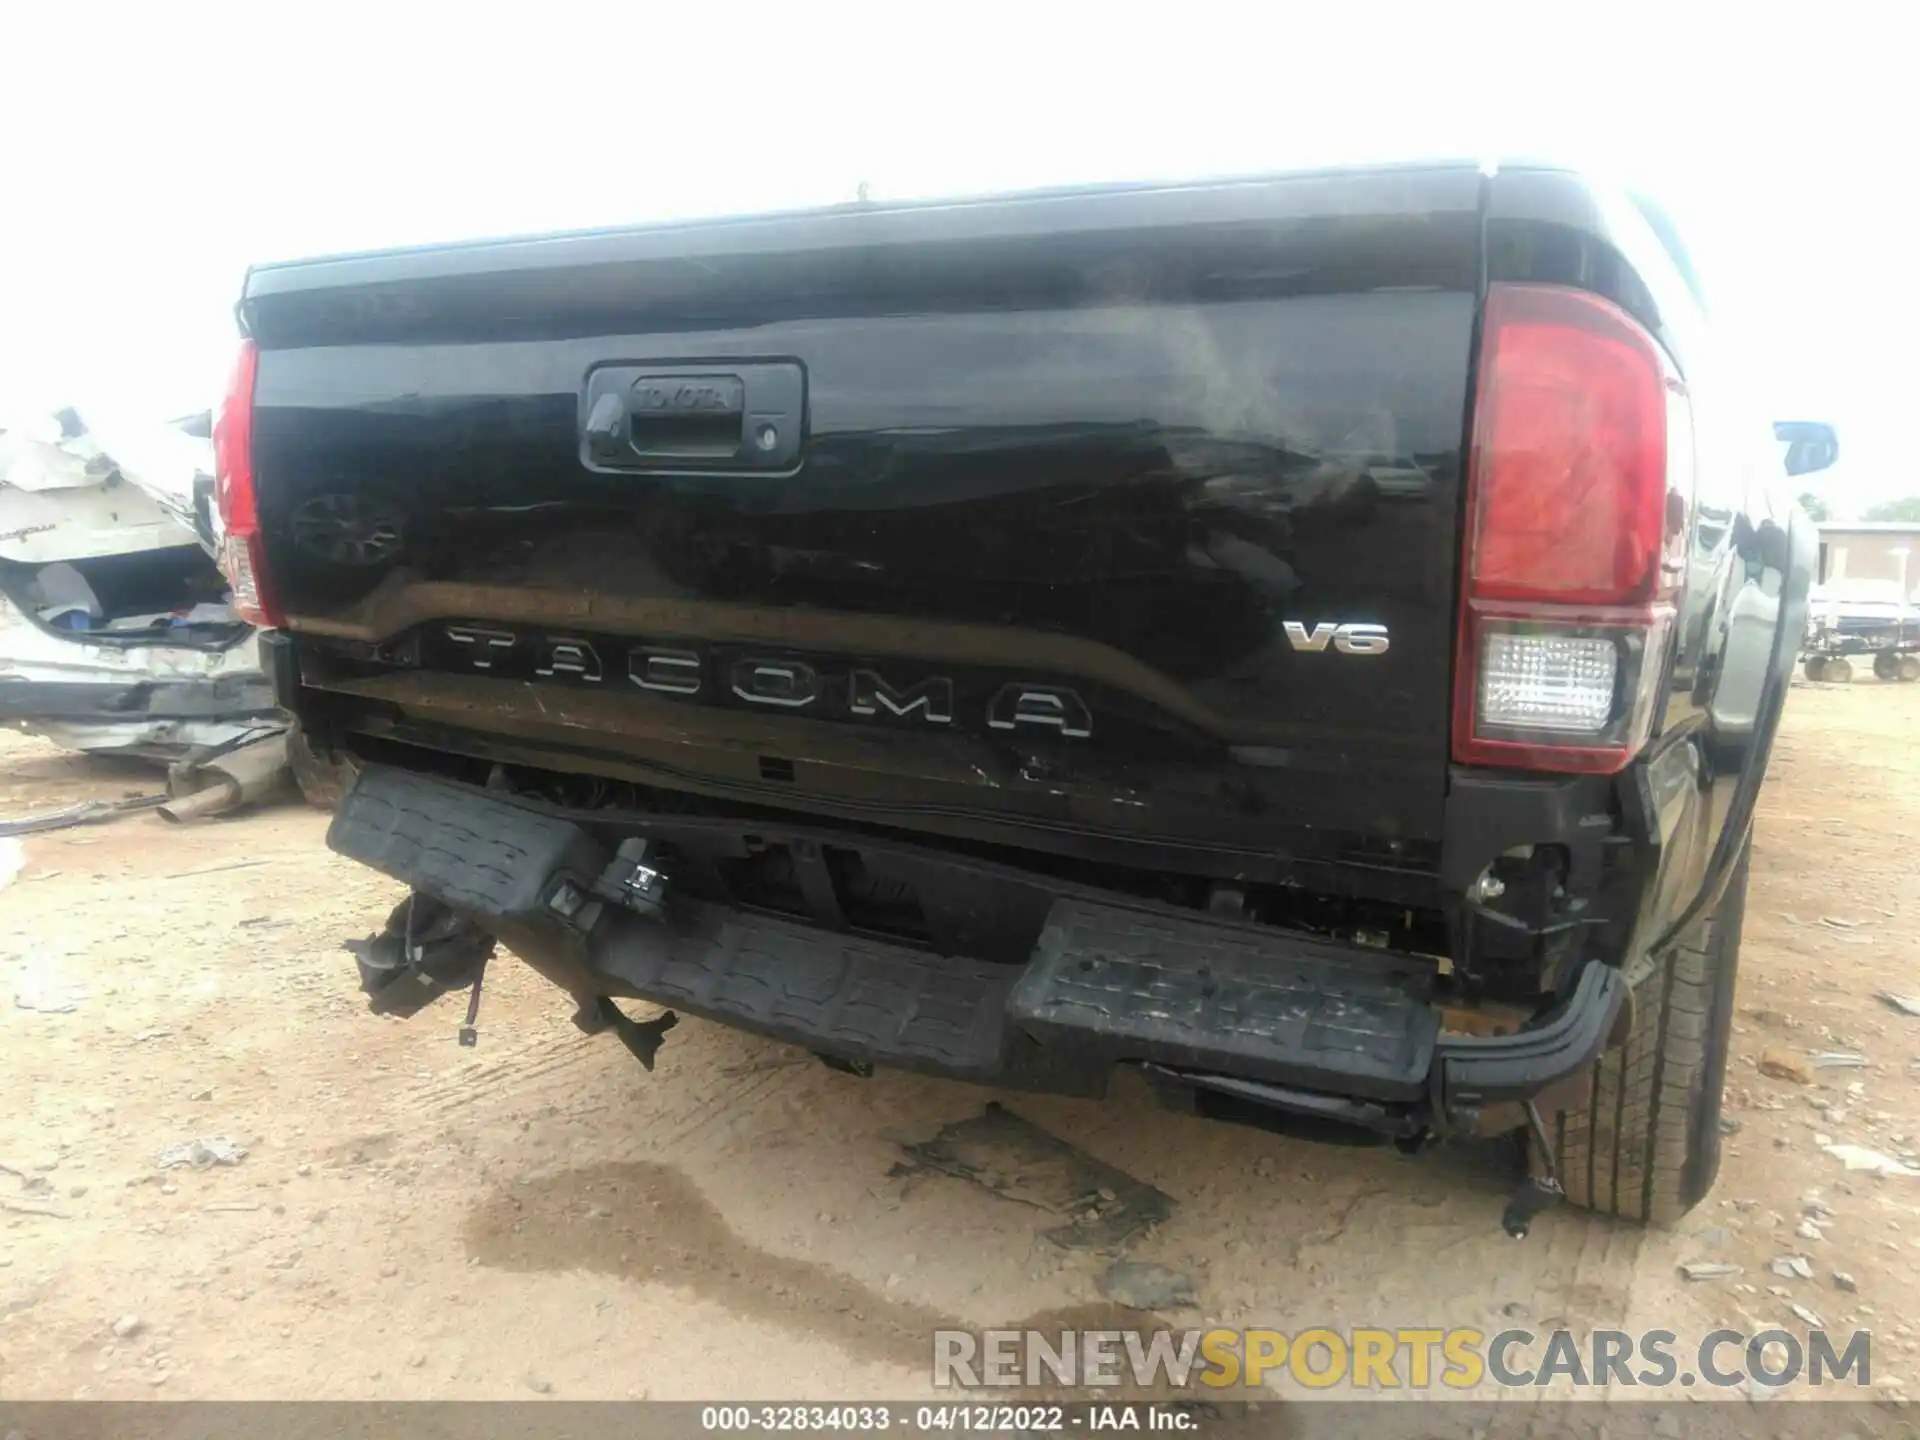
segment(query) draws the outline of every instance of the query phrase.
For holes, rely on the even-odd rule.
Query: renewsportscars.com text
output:
[[[1540,1333],[1518,1328],[1491,1333],[1468,1327],[1354,1328],[1346,1331],[1314,1327],[1290,1333],[1274,1329],[1028,1331],[1024,1330],[935,1331],[932,1382],[941,1389],[1056,1385],[1091,1386],[1257,1387],[1284,1378],[1307,1388],[1396,1389],[1571,1386],[1646,1389],[1795,1385],[1867,1387],[1871,1382],[1871,1335],[1858,1330],[1837,1339],[1818,1328],[1801,1336],[1780,1328],[1750,1333],[1718,1329],[1689,1344],[1670,1331],[1595,1330],[1583,1338],[1563,1329]]]

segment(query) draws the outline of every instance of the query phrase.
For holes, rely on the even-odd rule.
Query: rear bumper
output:
[[[215,749],[285,725],[265,677],[256,672],[200,678],[137,681],[115,678],[92,681],[0,678],[0,723],[42,737],[67,750],[143,757],[168,763],[199,750]]]
[[[1557,1011],[1519,1033],[1491,1038],[1441,1034],[1429,966],[1412,959],[1060,886],[1024,965],[950,955],[694,898],[676,899],[656,918],[624,906],[612,846],[573,820],[484,791],[391,769],[369,768],[337,812],[328,836],[332,849],[391,875],[489,929],[592,1013],[601,997],[636,997],[780,1039],[859,1065],[892,1066],[1018,1089],[1099,1095],[1115,1068],[1137,1065],[1162,1086],[1409,1137],[1473,1128],[1486,1106],[1528,1099],[1582,1072],[1609,1041],[1625,1001],[1619,971],[1590,964]]]
[[[255,672],[200,678],[174,679],[137,679],[105,678],[91,681],[0,678],[0,720],[109,724],[133,720],[247,720],[279,716],[272,687],[266,676]]]

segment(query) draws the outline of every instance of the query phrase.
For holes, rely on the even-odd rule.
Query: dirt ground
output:
[[[562,998],[510,959],[493,965],[477,1050],[456,1047],[456,998],[405,1022],[366,1014],[341,940],[376,929],[398,887],[325,851],[323,815],[292,805],[189,829],[145,815],[29,839],[0,906],[0,1398],[911,1398],[929,1393],[929,1330],[1099,1316],[1098,1260],[1039,1238],[1058,1219],[957,1178],[889,1179],[900,1145],[980,1110],[986,1091],[909,1076],[848,1077],[781,1046],[685,1019],[647,1075],[611,1036],[580,1036]],[[1497,1224],[1509,1177],[1501,1153],[1443,1152],[1409,1161],[1387,1150],[1325,1148],[1167,1115],[1129,1088],[1098,1104],[1007,1096],[1008,1107],[1174,1197],[1173,1216],[1132,1250],[1194,1277],[1197,1308],[1167,1313],[1172,1323],[1623,1327],[1679,1331],[1795,1325],[1790,1299],[1838,1329],[1872,1329],[1876,1388],[1899,1393],[1920,1370],[1908,1316],[1920,1283],[1920,1180],[1846,1173],[1818,1137],[1900,1151],[1920,1144],[1920,1026],[1875,997],[1876,990],[1920,991],[1920,688],[1862,681],[1845,688],[1796,685],[1758,824],[1727,1111],[1737,1126],[1715,1194],[1677,1229],[1647,1233],[1554,1212],[1517,1244]],[[0,814],[151,787],[151,774],[0,735]],[[1760,1074],[1768,1050],[1861,1052],[1864,1069],[1815,1069],[1806,1085]],[[237,1165],[159,1169],[164,1146],[218,1135],[246,1148]],[[1819,1240],[1796,1238],[1807,1192],[1818,1189],[1833,1213]],[[1741,1265],[1740,1276],[1688,1283],[1677,1267],[1701,1259]],[[1770,1259],[1806,1253],[1814,1279],[1774,1277]]]

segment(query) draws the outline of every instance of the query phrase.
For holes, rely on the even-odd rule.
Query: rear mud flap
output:
[[[415,894],[394,908],[381,932],[345,946],[355,956],[362,988],[374,1013],[411,1016],[444,993],[473,986],[495,947],[495,939],[439,901]]]

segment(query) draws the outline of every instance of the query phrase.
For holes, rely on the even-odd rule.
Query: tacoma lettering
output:
[[[633,644],[607,637],[516,632],[475,623],[439,626],[440,643],[430,631],[421,664],[428,668],[470,670],[501,678],[598,686],[622,673],[634,687],[654,694],[808,714],[826,718],[857,719],[911,726],[953,727],[967,708],[973,723],[998,732],[1049,733],[1077,741],[1092,736],[1092,710],[1073,688],[1047,682],[974,680],[966,692],[952,676],[923,673],[911,679],[891,678],[873,666],[827,669],[816,660],[784,655],[740,654],[738,649],[712,651],[687,645]]]
[[[894,716],[904,718],[918,710],[929,724],[949,724],[953,717],[953,687],[951,681],[943,677],[932,677],[903,690],[896,690],[874,671],[862,669],[852,672],[850,710],[857,715],[878,715],[882,709]]]

